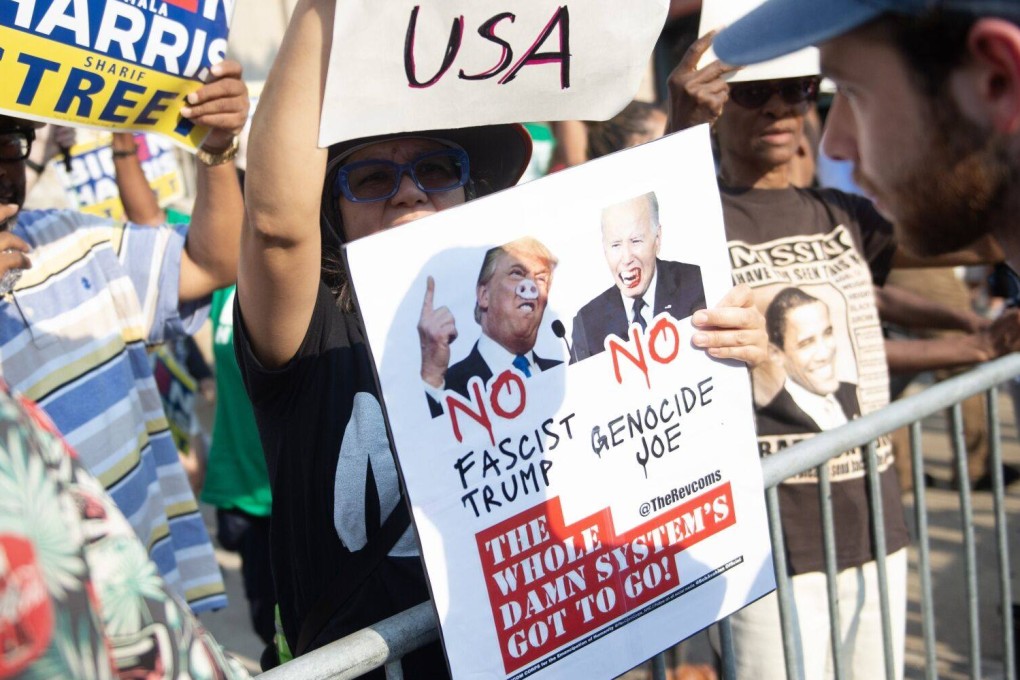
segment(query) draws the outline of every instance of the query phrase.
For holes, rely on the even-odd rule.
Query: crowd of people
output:
[[[531,160],[532,140],[521,124],[395,132],[317,147],[334,21],[334,0],[299,0],[254,114],[243,167],[234,162],[250,105],[239,64],[223,60],[187,102],[181,115],[211,130],[197,153],[197,189],[189,224],[168,224],[146,183],[131,135],[115,135],[112,154],[127,222],[66,210],[23,210],[29,184],[70,141],[58,128],[33,145],[41,124],[0,114],[0,433],[0,600],[14,604],[0,612],[0,677],[71,677],[160,670],[168,677],[240,677],[247,673],[204,632],[195,614],[227,606],[223,583],[195,495],[216,507],[218,542],[240,554],[252,627],[266,644],[265,670],[429,599],[426,575],[389,441],[369,349],[341,255],[342,245],[516,185]],[[603,243],[614,285],[581,309],[572,322],[571,365],[601,352],[605,340],[664,311],[694,323],[693,344],[713,357],[742,361],[751,376],[760,453],[766,455],[888,405],[890,375],[958,369],[1020,349],[1020,312],[1009,308],[992,320],[975,313],[966,299],[951,307],[896,279],[895,271],[986,265],[1020,266],[1020,233],[1012,223],[1020,196],[1020,2],[946,0],[937,8],[905,0],[771,0],[742,20],[691,42],[669,77],[662,105],[635,101],[609,122],[556,124],[566,166],[700,124],[710,123],[730,261],[751,264],[766,275],[733,274],[734,287],[720,300],[706,300],[696,266],[658,259],[660,240],[692,238],[682,225],[662,225],[654,192],[605,208],[600,215]],[[840,635],[849,678],[885,676],[877,561],[887,569],[895,670],[903,676],[909,537],[900,493],[904,469],[889,437],[876,448],[885,528],[884,555],[873,541],[864,453],[850,450],[830,461],[838,570]],[[557,261],[538,240],[523,239],[489,250],[478,277],[476,317],[482,332],[470,356],[451,365],[450,345],[458,334],[450,310],[434,307],[430,280],[419,324],[424,395],[436,416],[443,389],[464,393],[468,380],[513,368],[528,375],[560,365],[534,354],[536,323],[513,327],[500,318],[500,287],[516,273],[538,283],[534,296],[540,321]],[[833,670],[818,480],[813,471],[787,479],[778,489],[794,601],[792,638],[804,679],[831,677]],[[195,333],[208,317],[212,321],[216,414],[204,474],[189,474],[170,433],[148,349]],[[731,616],[738,677],[787,678],[777,599],[771,594]],[[1020,477],[1013,468],[992,471],[984,442],[974,440],[968,478],[951,482],[980,489]],[[406,677],[437,678],[449,672],[438,641],[402,658]],[[853,181],[868,197],[821,185],[815,172],[821,153],[853,164]],[[841,272],[821,283],[798,283],[780,248]],[[802,59],[779,76],[757,63],[817,44],[821,60]],[[837,85],[819,142],[819,97],[823,73]],[[888,326],[923,330],[922,337],[890,337]],[[710,45],[721,60],[702,63]]]

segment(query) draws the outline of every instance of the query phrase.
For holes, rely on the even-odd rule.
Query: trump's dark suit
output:
[[[463,396],[470,398],[468,392],[468,384],[472,377],[479,377],[482,381],[483,385],[488,383],[494,375],[492,370],[485,361],[478,348],[477,341],[471,351],[465,358],[449,367],[446,374],[444,389],[454,391]],[[560,360],[544,359],[531,351],[532,358],[542,372],[547,371],[561,364]],[[443,413],[442,406],[430,395],[426,395],[432,417],[437,417]]]
[[[626,339],[631,321],[630,310],[625,307],[618,287],[614,285],[582,307],[573,319],[572,334],[571,363],[583,360],[604,351],[604,341],[610,334]],[[690,264],[656,259],[656,281],[653,316],[666,311],[676,319],[683,319],[706,307],[706,303],[700,267]]]
[[[449,367],[445,377],[445,389],[454,391],[464,396],[468,396],[467,385],[471,378],[476,376],[481,378],[484,385],[493,377],[493,372],[480,354],[477,341],[472,350],[465,358]],[[546,371],[562,363],[561,361],[542,358],[532,352],[533,359],[541,371]]]

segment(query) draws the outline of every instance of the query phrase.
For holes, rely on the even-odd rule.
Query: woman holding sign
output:
[[[273,493],[271,540],[272,563],[284,634],[291,648],[299,655],[428,599],[428,590],[388,441],[361,320],[354,311],[339,253],[340,244],[406,223],[515,184],[528,163],[532,146],[521,125],[501,125],[389,135],[348,141],[325,150],[316,148],[322,97],[332,40],[333,1],[302,0],[297,7],[258,107],[251,133],[246,181],[248,220],[242,239],[235,328],[236,347],[263,441]],[[703,334],[701,345],[720,358],[737,358],[755,366],[766,357],[763,321],[745,288],[733,290],[719,308],[707,311],[705,325],[719,326]],[[405,657],[405,674],[429,678],[447,673],[440,647],[434,644]],[[445,332],[441,310],[435,310],[434,335]]]

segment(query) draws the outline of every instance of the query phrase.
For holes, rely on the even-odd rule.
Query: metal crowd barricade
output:
[[[974,394],[986,394],[992,474],[993,508],[999,576],[999,608],[1002,614],[1002,647],[1005,680],[1017,680],[1011,609],[1012,604],[997,385],[1020,374],[1020,353],[999,359],[933,386],[916,395],[896,401],[888,407],[773,454],[762,461],[775,565],[780,616],[783,626],[784,650],[789,678],[802,678],[790,625],[793,603],[779,516],[778,483],[815,467],[818,472],[828,590],[830,626],[837,620],[839,603],[835,587],[836,549],[827,460],[856,446],[865,446],[867,477],[878,575],[887,680],[895,678],[881,498],[875,440],[901,427],[910,426],[910,453],[913,464],[913,481],[926,679],[937,678],[930,552],[921,445],[921,419],[949,408],[955,470],[960,483],[960,507],[964,537],[965,582],[968,602],[969,674],[974,679],[982,677],[975,534],[972,522],[973,508],[967,470],[960,402]],[[258,676],[265,680],[309,680],[354,678],[374,668],[385,667],[389,680],[401,680],[400,657],[437,638],[436,622],[430,603],[424,603]],[[719,622],[723,679],[735,679],[732,638],[727,618]],[[838,624],[833,626],[831,638],[835,679],[848,677],[840,653]],[[666,672],[662,654],[652,658],[652,678],[664,680]]]

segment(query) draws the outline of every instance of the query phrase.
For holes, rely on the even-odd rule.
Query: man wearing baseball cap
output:
[[[997,237],[1013,270],[1020,266],[1020,232],[1013,226],[1020,204],[1020,100],[1020,1],[1013,0],[844,0],[822,3],[805,0],[770,0],[721,32],[713,43],[717,54],[724,62],[741,65],[772,58],[811,44],[820,46],[822,72],[837,84],[838,92],[829,116],[822,147],[829,156],[854,162],[854,179],[873,197],[880,212],[896,225],[898,242],[919,255],[932,255],[957,249],[988,233]]]
[[[1014,223],[1020,208],[1020,4],[1015,0],[842,0],[820,3],[809,0],[770,0],[723,30],[714,41],[715,52],[726,63],[741,65],[762,61],[814,44],[820,48],[822,71],[838,85],[822,145],[827,156],[853,162],[855,181],[874,198],[879,211],[894,223],[898,242],[919,255],[934,255],[955,249],[989,233],[1001,244],[1008,264],[1015,273],[1020,267],[1020,233]],[[1020,648],[1020,608],[1015,591],[1012,615],[1016,648]]]
[[[803,335],[789,349],[803,355],[803,365],[817,376],[858,384],[862,414],[886,405],[884,355],[870,296],[870,280],[862,275],[854,285],[839,263],[841,235],[848,232],[874,282],[881,285],[891,265],[917,266],[923,263],[905,255],[870,202],[830,190],[796,190],[791,187],[790,163],[808,106],[811,72],[806,51],[739,70],[718,61],[697,66],[712,37],[707,35],[694,44],[670,79],[672,130],[703,122],[713,122],[719,157],[720,188],[735,280],[753,278],[756,297],[764,302],[789,280],[837,310],[821,333]],[[898,678],[902,675],[906,537],[898,493],[888,486],[895,476],[884,440],[877,449],[883,491],[893,659],[884,659],[875,573],[880,555],[869,539],[866,494],[858,462],[845,452],[830,463],[836,530],[838,584],[841,599],[857,601],[857,607],[840,609],[843,671],[856,678],[881,676],[891,667]],[[824,677],[834,665],[827,634],[820,522],[809,494],[818,495],[808,478],[796,477],[779,486],[782,518],[795,601],[792,625],[797,669],[790,668],[790,677]],[[776,606],[765,598],[731,617],[739,671],[763,677],[786,677]],[[794,381],[786,380],[784,392],[763,403],[755,384],[759,444],[765,455],[826,428],[816,417],[804,418],[814,410],[810,399],[784,398]],[[822,244],[837,276],[805,276],[797,267],[816,258],[807,254],[807,243]],[[986,239],[970,255],[954,254],[946,261],[961,262],[972,255],[981,260],[998,256]],[[845,348],[833,369],[822,359],[833,344]],[[897,135],[910,134],[911,124],[901,120],[891,125]],[[945,356],[959,358],[970,349],[970,339]],[[971,356],[978,361],[998,355],[986,348]],[[936,362],[939,353],[929,346],[922,355]],[[1016,321],[1005,317],[996,323],[1000,331]],[[785,261],[784,249],[806,256]],[[886,156],[882,169],[889,169],[899,159]],[[938,251],[966,246],[973,236]],[[712,45],[717,55],[724,52],[718,36]],[[709,13],[720,8],[706,1]],[[727,0],[724,6],[732,10],[735,0]]]

